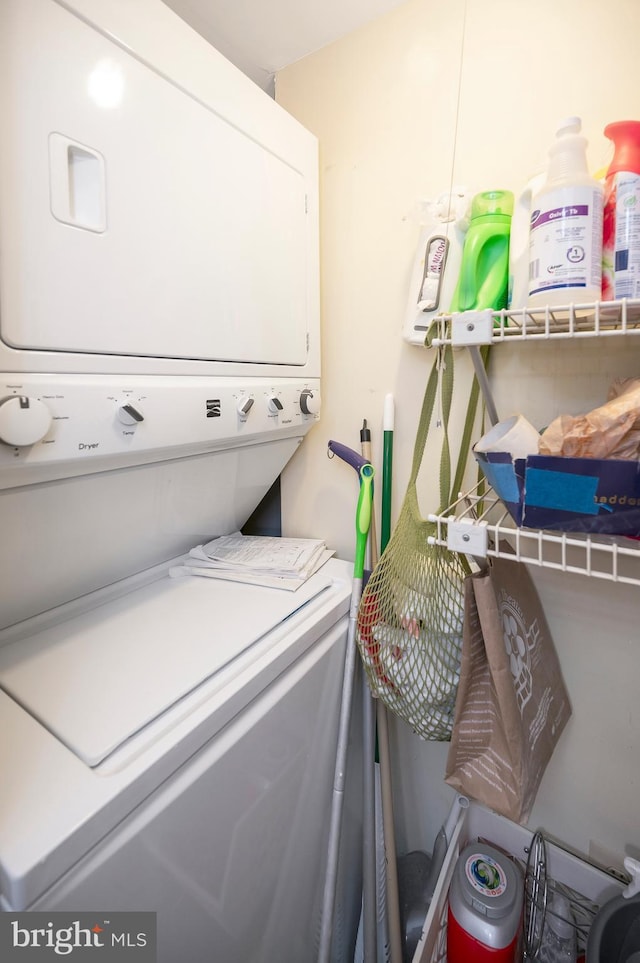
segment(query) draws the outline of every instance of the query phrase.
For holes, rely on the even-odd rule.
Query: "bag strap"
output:
[[[423,457],[439,384],[441,388],[441,394],[443,437],[440,466],[440,496],[441,504],[438,510],[438,515],[449,505],[453,496],[457,496],[465,470],[479,395],[479,384],[474,374],[453,482],[451,484],[451,456],[448,432],[448,427],[453,394],[453,351],[451,345],[438,349],[426,386],[415,442],[412,466],[407,489],[415,488]],[[488,355],[488,345],[480,349],[483,360],[486,366]]]
[[[448,367],[445,348],[445,355],[441,362],[441,349],[436,349],[436,355],[427,383],[422,405],[414,447],[413,459],[409,482],[409,486],[415,485],[423,457],[428,432],[434,408],[438,383],[439,368],[445,364],[445,374]]]
[[[467,459],[471,443],[471,439],[480,393],[480,385],[478,379],[474,376],[465,420],[454,481],[449,494],[448,505],[457,498],[461,487]],[[480,355],[486,371],[490,352],[490,345],[483,345],[480,349]]]

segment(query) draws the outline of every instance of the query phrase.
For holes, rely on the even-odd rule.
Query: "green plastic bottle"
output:
[[[498,310],[507,307],[509,267],[509,241],[514,202],[513,192],[505,190],[494,190],[476,194],[472,200],[470,225],[464,242],[461,267],[450,311],[455,312],[488,309]]]

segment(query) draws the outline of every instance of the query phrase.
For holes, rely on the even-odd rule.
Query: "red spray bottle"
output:
[[[602,279],[602,299],[640,298],[640,121],[620,121],[607,125],[603,133],[614,142],[614,155],[606,175],[604,197],[603,264]]]

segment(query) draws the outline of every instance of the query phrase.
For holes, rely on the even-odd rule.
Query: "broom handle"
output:
[[[376,699],[377,738],[379,759],[386,874],[386,901],[389,935],[390,963],[403,963],[403,939],[401,926],[397,866],[397,857],[391,777],[391,760],[387,711],[383,701]],[[393,395],[385,396],[383,420],[383,466],[381,520],[381,552],[386,547],[390,536],[391,501],[391,480],[394,418]],[[373,531],[369,540],[371,569],[375,567],[378,560],[377,544]],[[363,456],[370,457],[370,433],[363,440],[361,449]]]
[[[360,482],[359,495],[356,510],[356,545],[351,594],[340,712],[331,809],[327,861],[322,902],[318,956],[318,963],[330,963],[338,872],[339,850],[342,825],[347,755],[357,648],[356,641],[358,608],[362,592],[364,563],[368,533],[372,514],[372,490],[374,471],[371,465],[364,461],[358,471]],[[337,453],[342,456],[350,450],[345,450]]]
[[[397,854],[391,773],[391,759],[387,708],[379,698],[377,702],[378,744],[380,763],[382,805],[385,847],[388,917],[391,963],[402,963],[404,942],[401,924],[397,863]],[[384,552],[390,538],[391,528],[393,444],[393,437],[395,414],[393,394],[386,394],[383,412],[383,464],[380,553]]]

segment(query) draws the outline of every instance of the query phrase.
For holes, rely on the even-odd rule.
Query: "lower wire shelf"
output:
[[[448,894],[458,857],[466,844],[477,840],[489,842],[512,856],[524,870],[529,864],[535,839],[539,835],[492,812],[485,807],[462,796],[458,796],[453,804],[448,824],[452,828],[444,861],[425,920],[421,938],[411,963],[447,963]],[[544,893],[539,925],[543,927],[549,901],[555,891],[567,898],[571,912],[571,923],[575,927],[578,957],[584,953],[589,931],[597,910],[609,900],[620,894],[626,882],[567,849],[559,842],[546,838],[544,849]],[[531,902],[534,891],[525,885],[525,919],[531,919]],[[540,902],[539,890],[535,899]],[[532,953],[526,959],[535,958]]]
[[[625,584],[640,585],[640,541],[626,536],[603,536],[564,532],[554,532],[516,527],[504,505],[494,491],[482,481],[471,490],[463,494],[441,514],[429,516],[429,521],[435,524],[435,530],[428,542],[447,546],[450,550],[464,553],[477,559],[496,557],[518,561],[537,566]]]

